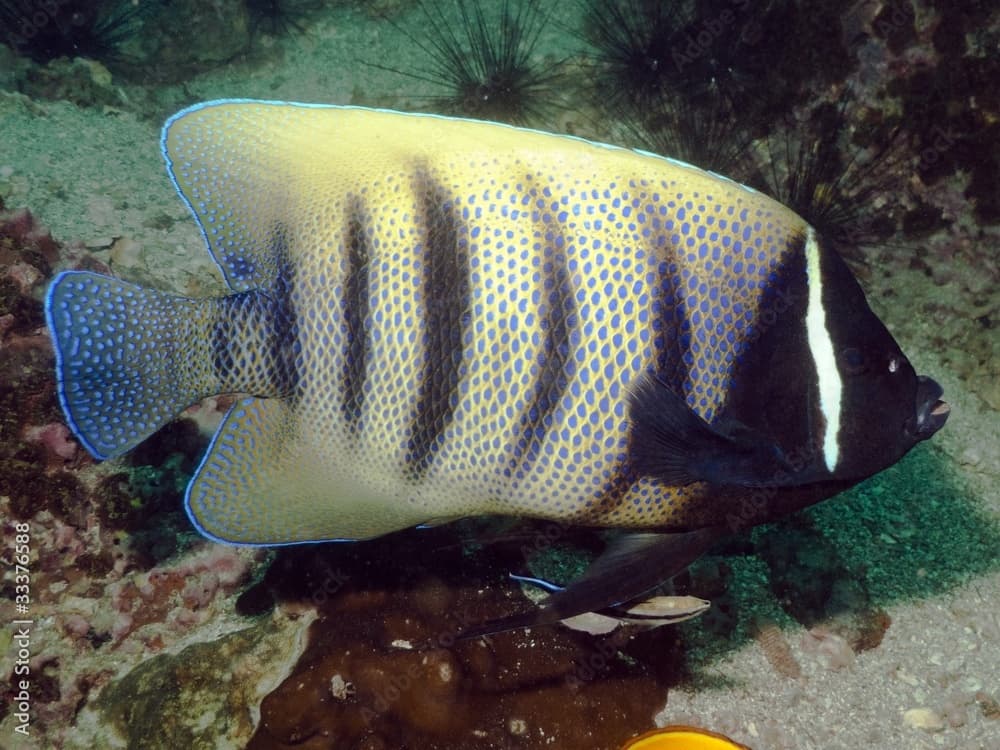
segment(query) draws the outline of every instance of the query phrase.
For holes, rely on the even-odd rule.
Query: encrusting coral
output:
[[[212,545],[191,534],[180,511],[180,494],[193,467],[193,456],[204,440],[193,426],[168,429],[157,447],[158,457],[145,453],[124,466],[96,465],[75,443],[62,421],[54,393],[52,348],[45,329],[40,296],[63,250],[28,211],[5,211],[0,204],[0,511],[5,549],[13,551],[15,533],[28,522],[30,595],[27,614],[33,622],[47,624],[32,631],[30,667],[33,729],[44,746],[65,746],[66,734],[90,696],[151,655],[178,648],[187,640],[213,640],[222,632],[252,625],[238,618],[225,627],[225,614],[233,610],[232,596],[252,574],[261,553]],[[3,596],[14,599],[13,566],[4,566]],[[0,723],[6,733],[10,701],[3,700]],[[101,267],[93,258],[77,258],[78,266]],[[107,737],[97,737],[91,746],[109,746]],[[272,617],[273,628],[281,629],[281,617]],[[203,624],[211,628],[212,636],[200,634]],[[289,639],[278,640],[287,649]]]

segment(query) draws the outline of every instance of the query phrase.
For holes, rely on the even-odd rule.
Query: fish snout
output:
[[[916,410],[914,418],[907,421],[906,430],[918,441],[928,439],[944,425],[950,412],[950,406],[940,398],[943,394],[943,389],[937,382],[927,376],[918,376],[918,384],[916,396]]]

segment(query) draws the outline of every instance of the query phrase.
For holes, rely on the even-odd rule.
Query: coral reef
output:
[[[114,688],[118,675],[153,654],[171,651],[188,640],[211,641],[221,633],[249,627],[240,617],[223,625],[236,593],[258,565],[262,554],[197,542],[180,511],[180,498],[205,439],[193,422],[178,422],[125,464],[96,466],[69,434],[55,401],[53,355],[44,324],[40,296],[61,248],[28,211],[0,212],[0,453],[0,506],[5,550],[13,550],[16,530],[27,528],[31,590],[28,612],[34,622],[48,623],[33,633],[30,667],[34,729],[45,746],[61,746],[80,709],[100,687]],[[275,654],[288,646],[288,640],[272,633],[291,630],[276,617],[255,626],[261,634],[237,638],[225,653],[245,654],[249,666],[262,650]],[[14,567],[4,566],[4,598],[14,598]],[[202,654],[172,657],[177,663],[211,664]],[[81,257],[79,265],[99,267],[98,261]],[[107,737],[96,740],[92,746],[108,746]],[[169,693],[159,692],[159,702],[168,701]],[[212,636],[197,635],[204,626]]]
[[[243,748],[259,719],[257,709],[263,696],[275,687],[301,649],[308,618],[276,612],[273,617],[267,617],[216,638],[160,653],[144,660],[118,680],[111,681],[85,710],[78,723],[84,726],[109,726],[126,747],[142,747],[151,750],[172,750],[179,747],[206,748]],[[95,732],[93,746],[102,746],[107,737]],[[197,597],[204,600],[207,592],[199,591]]]
[[[0,204],[0,353],[0,480],[0,493],[17,499],[11,513],[23,520],[50,501],[56,514],[63,515],[74,507],[77,479],[59,469],[76,458],[75,448],[67,441],[55,397],[52,369],[52,354],[45,331],[44,317],[38,294],[58,255],[58,246],[28,211],[8,212]],[[55,472],[50,475],[45,471],[50,465]]]

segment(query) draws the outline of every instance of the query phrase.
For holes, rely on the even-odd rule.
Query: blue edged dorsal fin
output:
[[[290,154],[296,146],[281,137],[281,118],[289,116],[288,108],[270,106],[266,109],[269,119],[262,118],[263,102],[258,108],[234,99],[201,103],[178,112],[165,123],[161,137],[161,148],[171,180],[194,216],[212,256],[233,291],[271,288],[279,272],[278,265],[291,242],[288,222],[296,177]],[[255,125],[255,118],[269,126],[266,130]]]

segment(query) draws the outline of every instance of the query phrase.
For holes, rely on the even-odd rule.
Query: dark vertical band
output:
[[[343,391],[342,412],[349,429],[355,433],[358,429],[363,411],[365,382],[369,367],[371,346],[370,335],[365,328],[365,321],[369,318],[370,292],[371,256],[362,206],[356,201],[350,210],[344,237],[344,254],[346,265],[342,303],[345,338],[343,357]]]
[[[465,333],[471,322],[470,305],[470,270],[467,241],[461,237],[462,228],[456,216],[456,208],[443,188],[423,173],[417,178],[415,187],[418,193],[419,215],[423,222],[422,280],[424,319],[424,349],[419,384],[419,393],[409,430],[406,459],[407,466],[414,476],[419,476],[427,469],[454,414],[458,401],[457,390],[462,373]]]

